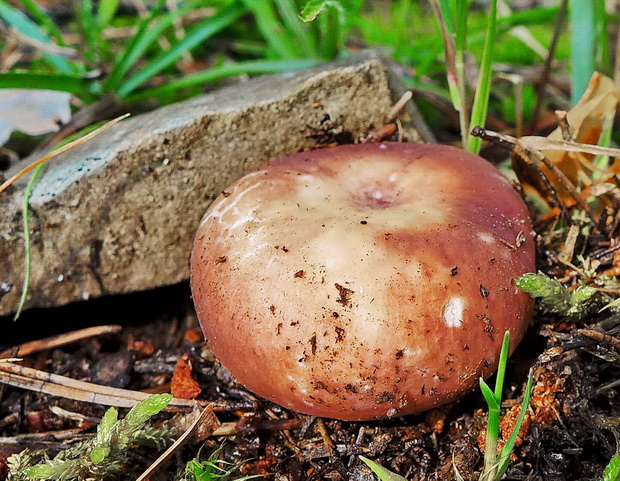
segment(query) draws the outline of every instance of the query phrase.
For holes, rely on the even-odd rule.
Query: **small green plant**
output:
[[[542,272],[536,274],[532,273],[525,274],[514,282],[518,288],[534,297],[539,299],[538,304],[543,311],[548,314],[554,314],[574,318],[582,318],[588,311],[585,301],[589,300],[597,291],[595,288],[584,285],[580,285],[572,292],[564,286],[556,279],[551,278]]]
[[[501,405],[504,379],[509,348],[510,334],[507,330],[504,336],[496,378],[495,387],[493,391],[484,380],[480,378],[480,388],[489,408],[484,459],[484,468],[479,481],[499,481],[503,476],[508,468],[511,456],[529,404],[533,379],[532,371],[530,370],[520,413],[509,438],[498,456],[497,455]],[[456,472],[458,480],[464,479]]]
[[[200,460],[200,452],[195,458],[190,460],[186,465],[185,471],[180,481],[242,481],[262,477],[262,475],[252,475],[239,478],[231,479],[232,473],[236,471],[244,462],[235,464],[218,459],[222,446],[210,455],[208,459],[203,461]]]
[[[616,453],[611,459],[607,466],[605,468],[602,476],[601,481],[620,481],[620,453]]]
[[[500,418],[500,411],[505,373],[509,349],[510,333],[506,331],[503,341],[496,376],[495,387],[493,391],[484,380],[480,378],[480,388],[489,408],[484,459],[484,468],[478,481],[499,481],[505,473],[509,465],[510,459],[529,404],[533,380],[532,370],[529,374],[520,413],[509,438],[498,456],[497,456]],[[405,478],[390,471],[379,464],[360,455],[363,462],[368,465],[381,481],[406,481]],[[458,481],[464,481],[455,465],[455,475]]]
[[[104,415],[98,427],[96,437],[81,442],[59,453],[51,460],[43,450],[34,451],[27,449],[9,458],[8,463],[10,470],[8,480],[21,480],[80,481],[90,479],[102,479],[121,471],[126,452],[132,445],[137,444],[155,447],[159,449],[171,442],[174,432],[165,427],[155,428],[147,425],[149,419],[166,407],[172,398],[171,394],[161,394],[151,396],[133,407],[123,419],[118,420],[118,411],[111,407]]]

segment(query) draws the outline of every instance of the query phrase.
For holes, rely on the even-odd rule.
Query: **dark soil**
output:
[[[203,390],[199,400],[218,401],[220,422],[237,422],[238,435],[207,439],[201,452],[208,454],[223,444],[222,457],[231,462],[247,461],[241,469],[245,475],[271,473],[268,478],[284,481],[335,479],[367,481],[376,479],[356,456],[362,454],[413,480],[454,479],[453,461],[465,479],[476,479],[483,461],[478,439],[486,424],[486,404],[477,390],[458,401],[428,412],[393,420],[364,423],[322,420],[294,413],[252,396],[215,360],[199,334],[187,284],[183,284],[151,292],[97,300],[61,308],[29,311],[15,324],[8,318],[0,319],[5,327],[1,342],[4,347],[92,325],[120,324],[124,327],[119,334],[97,337],[26,357],[25,365],[75,378],[128,389],[167,393],[176,362],[185,353],[193,362],[193,374]],[[597,480],[616,449],[611,429],[612,419],[620,416],[618,397],[619,355],[610,345],[575,334],[575,327],[586,327],[594,322],[573,323],[536,316],[523,342],[509,361],[506,379],[504,413],[518,408],[528,369],[534,365],[536,382],[530,410],[530,423],[505,479],[524,480]],[[49,410],[52,405],[99,419],[106,409],[102,406],[68,400],[3,386],[0,395],[0,468],[6,456],[27,447],[45,447],[54,452],[72,443],[72,439],[19,442],[26,433],[64,430],[77,426],[77,422],[58,417]],[[187,461],[201,450],[202,443],[183,447],[166,467],[160,470],[156,479],[175,479]],[[124,478],[134,479],[158,456],[152,451],[138,449],[131,453]],[[620,316],[608,314],[597,327],[613,334],[619,330]],[[166,412],[157,417],[158,422],[173,416]]]

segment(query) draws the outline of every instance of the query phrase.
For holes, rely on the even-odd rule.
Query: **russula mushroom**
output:
[[[535,269],[529,212],[517,192],[495,167],[479,157],[447,146],[392,143],[343,146],[300,153],[276,160],[233,183],[211,206],[199,225],[192,255],[192,290],[198,316],[211,349],[246,388],[276,403],[307,414],[347,420],[365,420],[403,415],[429,409],[458,397],[495,370],[504,332],[510,329],[513,348],[524,335],[532,305],[527,295],[515,288],[514,279]]]

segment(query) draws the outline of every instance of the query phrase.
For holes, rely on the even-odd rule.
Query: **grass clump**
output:
[[[572,318],[582,318],[588,311],[586,302],[597,292],[597,289],[581,284],[572,292],[564,286],[556,279],[551,278],[542,272],[536,274],[532,273],[525,274],[515,281],[516,286],[523,291],[528,293],[532,297],[538,299],[538,304],[544,313],[550,314],[554,314]]]
[[[200,460],[200,453],[186,464],[185,470],[179,481],[242,481],[262,477],[262,475],[255,475],[245,476],[238,478],[232,478],[232,474],[240,468],[243,462],[235,464],[222,460],[218,459],[222,446],[216,450],[205,460]]]
[[[98,427],[96,437],[81,442],[59,453],[51,460],[43,450],[25,450],[18,454],[12,456],[8,459],[9,471],[8,481],[26,480],[77,481],[93,479],[102,479],[118,473],[122,470],[127,450],[136,444],[154,447],[159,449],[170,443],[174,434],[170,429],[165,427],[157,428],[148,425],[149,419],[166,407],[172,398],[171,394],[160,394],[151,396],[133,407],[123,419],[119,419],[116,408],[110,408],[104,415]]]

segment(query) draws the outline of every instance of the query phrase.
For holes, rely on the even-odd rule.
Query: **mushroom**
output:
[[[191,260],[192,290],[197,313],[210,347],[238,381],[255,393],[278,404],[303,413],[345,420],[371,420],[423,411],[457,398],[495,370],[505,330],[511,331],[512,349],[524,335],[533,303],[515,287],[514,279],[535,269],[535,254],[527,208],[508,180],[496,168],[478,156],[448,146],[395,143],[344,146],[301,153],[278,159],[236,181],[213,203],[199,225]]]

